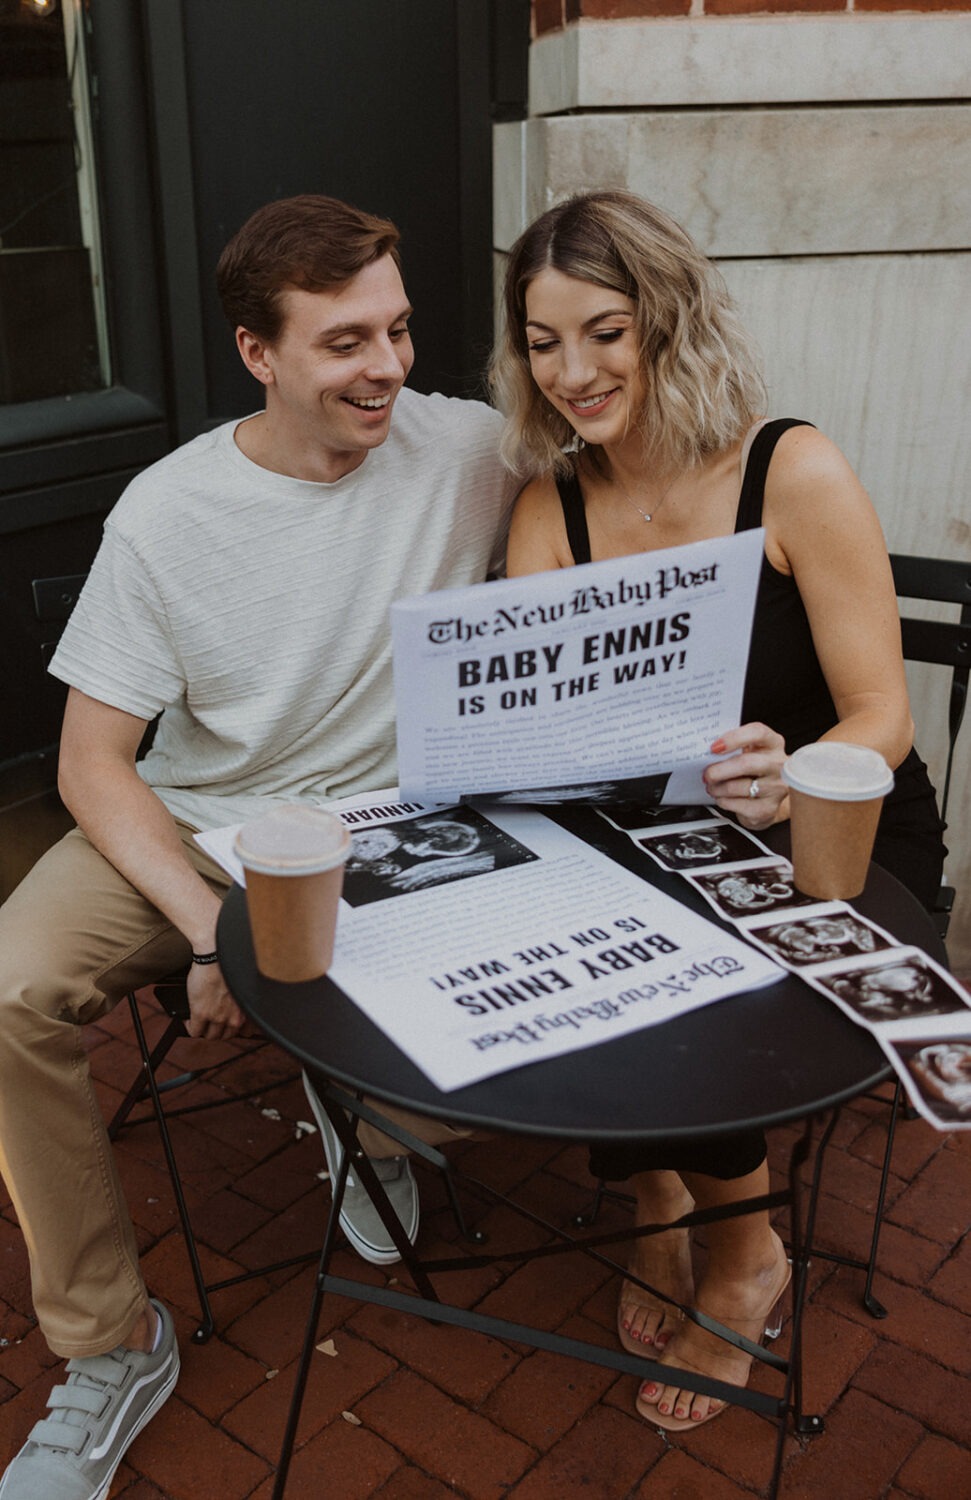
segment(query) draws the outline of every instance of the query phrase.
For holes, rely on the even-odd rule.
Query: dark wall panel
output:
[[[406,286],[415,308],[416,388],[477,395],[491,335],[491,110],[505,119],[523,111],[530,0],[185,0],[86,0],[94,114],[114,386],[110,390],[11,404],[0,410],[0,799],[22,797],[23,757],[36,756],[46,786],[54,762],[44,751],[57,736],[63,690],[44,674],[42,649],[52,630],[33,613],[33,579],[84,572],[97,548],[103,516],[133,472],[204,427],[256,408],[261,394],[243,369],[214,294],[214,267],[225,241],[254,209],[270,199],[307,191],[327,192],[394,219],[402,230]],[[26,129],[24,110],[8,110],[0,134]],[[83,356],[84,330],[70,339]],[[23,165],[11,159],[8,171],[18,178]]]
[[[46,660],[63,627],[63,620],[37,617],[32,582],[85,572],[100,542],[103,520],[102,515],[84,515],[53,525],[41,526],[0,538],[0,634],[3,668],[2,677],[3,711],[0,715],[0,766],[26,752],[51,745],[58,737],[66,688],[46,672]]]
[[[212,290],[214,265],[225,242],[251,211],[268,200],[307,191],[329,193],[394,219],[402,230],[406,283],[417,312],[413,323],[418,358],[411,383],[422,389],[464,390],[461,293],[461,192],[481,194],[487,227],[490,184],[461,182],[457,15],[453,0],[369,0],[366,6],[292,0],[286,5],[267,5],[265,0],[207,0],[207,4],[183,6],[210,413],[229,416],[254,406],[258,394],[242,370]],[[486,316],[489,286],[480,287]],[[486,137],[489,122],[485,111],[479,127]]]

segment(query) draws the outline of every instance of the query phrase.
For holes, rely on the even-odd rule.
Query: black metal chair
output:
[[[164,1030],[154,1046],[148,1043],[137,991],[126,996],[142,1062],[138,1073],[108,1126],[109,1139],[114,1140],[123,1128],[154,1120],[158,1128],[200,1307],[200,1324],[193,1335],[194,1342],[206,1342],[214,1331],[214,1318],[210,1301],[210,1294],[256,1276],[298,1265],[317,1256],[318,1249],[207,1285],[168,1124],[170,1119],[265,1094],[269,1087],[282,1087],[299,1079],[299,1072],[249,1090],[227,1092],[224,1097],[166,1109],[162,1097],[203,1077],[218,1078],[218,1074],[236,1059],[230,1058],[160,1080],[157,1074],[175,1042],[188,1036],[185,1025],[189,1013],[185,971],[165,977],[151,988],[168,1020]],[[133,1116],[133,1111],[142,1103],[151,1107]],[[255,1038],[255,1045],[267,1045]]]
[[[191,1337],[199,1344],[209,1340],[216,1326],[209,1295],[259,1276],[290,1268],[318,1258],[319,1248],[215,1282],[206,1282],[168,1123],[171,1119],[266,1094],[269,1088],[282,1088],[300,1079],[299,1071],[246,1090],[227,1091],[223,1097],[167,1108],[163,1100],[174,1091],[205,1077],[217,1082],[220,1071],[232,1065],[234,1057],[159,1080],[158,1073],[175,1042],[188,1036],[185,1025],[189,1015],[185,970],[149,985],[168,1020],[159,1040],[151,1046],[146,1033],[138,990],[127,995],[133,1029],[141,1056],[141,1067],[108,1126],[109,1139],[114,1140],[122,1129],[154,1120],[158,1128],[200,1309],[200,1324]],[[461,1236],[473,1244],[483,1244],[486,1235],[468,1225],[448,1167],[442,1169],[441,1176],[448,1203]],[[270,1045],[257,1037],[252,1039],[253,1046]],[[148,1106],[133,1117],[133,1112],[139,1105]]]
[[[947,714],[947,751],[944,777],[940,792],[941,812],[946,821],[955,749],[966,709],[971,668],[971,562],[966,562],[892,554],[891,562],[898,599],[940,602],[960,606],[960,617],[956,620],[926,620],[901,613],[901,626],[904,658],[911,661],[933,664],[951,669]],[[946,938],[955,896],[954,889],[944,881],[934,908],[939,932]]]
[[[971,563],[891,553],[891,563],[898,600],[942,602],[960,607],[958,620],[923,619],[901,612],[902,647],[905,659],[951,669],[947,711],[947,749],[944,778],[939,793],[941,816],[946,820],[955,749],[965,713],[971,667]],[[907,1119],[916,1117],[897,1080],[890,1101],[890,1115],[868,1259],[864,1261],[818,1250],[818,1257],[867,1271],[862,1301],[873,1317],[884,1318],[888,1312],[872,1292],[897,1123],[901,1112]],[[932,911],[941,940],[946,939],[956,892],[944,878]]]

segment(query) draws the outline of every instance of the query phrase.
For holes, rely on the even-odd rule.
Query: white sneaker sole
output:
[[[149,1423],[174,1390],[180,1371],[180,1359],[177,1347],[173,1347],[173,1368],[151,1402],[137,1422],[126,1445],[107,1478],[102,1488],[93,1496],[91,1500],[106,1500],[117,1469],[126,1456],[131,1446],[140,1433]]]

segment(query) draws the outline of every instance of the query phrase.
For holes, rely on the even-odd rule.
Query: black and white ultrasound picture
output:
[[[343,898],[353,908],[449,882],[466,879],[534,861],[538,856],[471,807],[464,807],[358,830],[352,835],[352,849],[345,868]]]
[[[945,1124],[968,1124],[971,1120],[971,1036],[965,1035],[960,1037],[928,1038],[913,1040],[897,1040],[887,1044],[907,1069],[930,1115]]]
[[[907,1020],[923,1016],[959,1014],[968,1008],[967,1000],[916,953],[907,952],[886,962],[864,968],[847,969],[819,981],[864,1021],[880,1023]]]
[[[794,967],[824,963],[887,949],[892,943],[864,919],[848,911],[838,911],[813,917],[803,917],[767,927],[752,927],[753,934],[787,964]]]
[[[765,857],[765,848],[733,823],[713,821],[702,829],[685,827],[684,831],[661,832],[638,839],[637,843],[666,868],[680,871]]]
[[[813,904],[815,898],[807,897],[795,890],[790,867],[781,863],[757,867],[717,870],[706,873],[685,872],[686,878],[706,895],[717,909],[732,920],[767,912]]]

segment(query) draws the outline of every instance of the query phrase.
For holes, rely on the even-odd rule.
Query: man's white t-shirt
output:
[[[191,441],[135,478],[108,517],[101,548],[51,664],[52,673],[91,697],[149,721],[164,709],[154,743],[138,770],[176,816],[198,827],[219,826],[258,816],[265,798],[326,800],[395,784],[396,774],[389,607],[396,598],[480,581],[501,559],[515,485],[497,457],[501,416],[483,404],[401,390],[388,439],[351,473],[331,484],[298,480],[267,471],[243,456],[234,439],[235,421]]]

